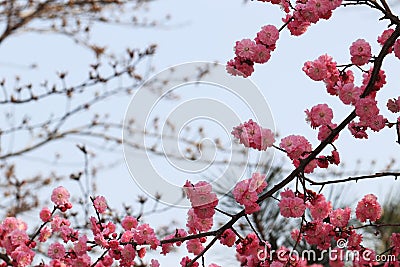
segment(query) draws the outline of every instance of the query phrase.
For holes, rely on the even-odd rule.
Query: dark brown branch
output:
[[[400,224],[392,224],[394,223],[388,224],[374,224],[370,223],[372,224],[361,225],[363,226],[354,227],[353,229],[360,229],[370,227],[374,227],[378,228],[383,227],[400,227]]]
[[[4,261],[7,265],[8,266],[13,266],[11,259],[9,258],[7,254],[0,253],[0,259]]]
[[[0,43],[1,43],[16,30],[22,27],[41,14],[45,9],[47,5],[53,1],[54,0],[48,0],[46,1],[38,4],[35,11],[31,13],[31,14],[20,19],[20,21],[14,25],[8,24],[4,32],[3,33],[0,37]],[[12,16],[12,10],[10,10],[9,16]],[[11,19],[9,19],[10,23]]]
[[[347,182],[354,181],[358,182],[360,180],[377,178],[394,176],[396,180],[400,173],[398,172],[380,172],[382,173],[377,173],[369,175],[365,175],[353,177],[349,177],[344,179],[334,180],[324,181],[320,182],[314,181],[308,178],[305,178],[305,180],[309,182],[311,186],[312,185],[321,185],[334,184]]]

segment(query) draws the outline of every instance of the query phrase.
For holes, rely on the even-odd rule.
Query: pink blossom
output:
[[[314,220],[322,220],[326,218],[329,214],[332,208],[331,203],[332,202],[327,202],[324,196],[322,195],[317,195],[317,197],[313,199],[310,203],[309,207],[311,215],[312,216]]]
[[[317,245],[318,248],[322,250],[327,249],[331,246],[331,242],[332,236],[329,236],[333,229],[333,226],[322,221],[322,220],[319,220],[315,221],[309,222],[305,230],[305,240],[311,245]]]
[[[160,265],[158,261],[159,260],[153,259],[152,259],[150,265],[150,267],[160,267]]]
[[[304,200],[298,197],[294,196],[294,194],[292,190],[286,190],[285,192],[281,192],[281,200],[278,205],[279,206],[281,215],[288,218],[290,217],[297,218],[302,216],[303,215],[306,208],[306,205],[304,204]]]
[[[99,233],[94,236],[94,242],[102,248],[106,248],[109,245],[107,241],[104,236],[105,235],[103,235]]]
[[[259,194],[263,191],[266,186],[267,188],[266,176],[263,174],[257,173],[253,173],[248,186],[249,186],[248,188],[249,192],[255,192]]]
[[[241,76],[245,78],[246,78],[251,75],[254,71],[254,67],[252,66],[255,64],[251,61],[242,61],[240,58],[236,57],[234,59],[227,62],[227,64],[226,69],[228,73],[234,76]]]
[[[179,246],[183,243],[180,241],[172,243],[163,243],[162,245],[162,249],[161,254],[165,255],[171,251],[173,249],[174,245]],[[173,234],[171,234],[165,237],[164,240],[168,240],[174,238],[178,238],[187,236],[187,232],[183,229],[176,229],[175,233]],[[191,214],[195,216],[193,212]],[[194,233],[196,233],[196,231],[191,232]]]
[[[69,199],[70,195],[68,191],[68,190],[61,186],[59,186],[53,190],[51,197],[51,201],[56,205],[60,206],[65,204],[69,202]]]
[[[87,245],[87,243],[88,239],[86,235],[82,235],[84,236],[79,237],[78,241],[76,241],[73,248],[75,253],[79,256],[81,256],[85,254],[89,249]]]
[[[326,104],[319,104],[317,105],[312,107],[310,111],[307,109],[305,112],[307,116],[306,121],[310,122],[312,128],[315,128],[323,125],[327,125],[331,123],[331,121],[333,118],[333,112],[331,108]]]
[[[259,150],[263,151],[267,150],[268,147],[272,147],[275,141],[274,135],[272,131],[270,129],[262,128],[254,134],[253,144],[254,142],[254,148]]]
[[[258,173],[253,173],[251,178],[238,182],[235,187],[233,191],[233,195],[236,201],[240,204],[244,205],[246,213],[249,214],[259,210],[259,206],[256,202],[258,198],[257,194],[261,193],[263,189],[268,185],[265,180],[265,176]]]
[[[377,116],[373,116],[367,119],[369,120],[365,122],[366,125],[370,127],[373,131],[378,132],[383,129],[386,125],[387,119],[385,118],[381,115],[375,115]]]
[[[10,239],[12,245],[17,246],[18,246],[25,243],[25,242],[29,240],[29,238],[25,231],[23,230],[15,229],[17,230],[14,230],[8,235]]]
[[[23,244],[16,248],[10,253],[11,259],[13,259],[16,264],[12,264],[15,266],[21,267],[32,266],[31,264],[33,260],[35,254],[30,248]],[[3,264],[3,266],[6,266],[8,264]]]
[[[152,228],[147,224],[142,224],[137,227],[134,233],[134,240],[135,240],[137,244],[141,245],[146,244],[150,244],[152,249],[156,249],[160,242],[157,238],[155,234],[154,229]]]
[[[256,42],[264,45],[271,46],[275,46],[276,43],[279,38],[279,32],[277,28],[273,25],[267,25],[262,27],[260,32],[257,33]]]
[[[305,75],[309,76],[312,80],[317,81],[321,81],[327,78],[328,76],[328,71],[326,66],[325,63],[318,59],[314,61],[313,62],[309,61],[306,62],[303,67],[303,71],[307,74]]]
[[[252,59],[256,49],[256,45],[255,42],[249,39],[244,39],[240,41],[237,41],[234,49],[235,51],[236,56],[242,59],[247,60],[245,59],[250,60]]]
[[[352,230],[349,237],[348,236],[348,241],[347,245],[349,248],[353,248],[358,249],[360,244],[361,244],[362,240],[362,236],[361,234],[357,234],[354,230]]]
[[[367,194],[358,202],[356,210],[356,217],[362,222],[364,222],[369,219],[372,223],[380,218],[382,213],[382,209],[380,205],[377,201],[377,197],[375,195],[371,194]]]
[[[253,62],[262,64],[267,62],[270,58],[271,57],[270,50],[267,49],[264,45],[258,44],[257,44],[254,50],[254,52],[252,56],[252,60]]]
[[[299,229],[296,228],[292,230],[290,234],[291,234],[291,238],[294,240],[292,241],[299,242],[303,239],[303,235],[301,233]]]
[[[326,125],[321,125],[323,126],[319,127],[318,136],[318,140],[322,141],[324,140],[331,134],[332,130],[336,128],[337,126],[337,124],[331,124],[333,123]],[[333,138],[332,142],[338,139],[339,135],[339,134]]]
[[[360,96],[362,92],[363,91],[361,87],[355,87],[353,83],[346,83],[348,84],[344,84],[339,90],[339,97],[342,102],[347,105],[351,104],[354,105],[360,97]]]
[[[123,261],[129,264],[129,263],[133,262],[133,261],[136,256],[136,251],[132,244],[128,244],[124,246],[121,252],[121,256]]]
[[[327,157],[323,156],[319,156],[317,159],[317,164],[319,168],[328,168],[329,164],[329,160],[328,162]]]
[[[233,128],[232,134],[235,138],[239,139],[240,143],[246,147],[250,147],[259,150],[266,150],[267,148],[272,146],[275,141],[273,133],[271,130],[260,127],[257,123],[250,119],[249,121],[239,125]]]
[[[65,253],[65,249],[63,245],[57,242],[52,244],[51,244],[48,249],[48,256],[53,259],[62,259],[64,257]]]
[[[294,160],[299,158],[306,152],[310,152],[312,151],[312,147],[311,145],[305,137],[298,135],[289,135],[281,140],[281,142],[279,146],[286,151],[290,159]]]
[[[371,52],[371,48],[370,44],[363,39],[359,39],[352,43],[350,47],[351,60],[353,64],[360,66],[366,64],[370,59],[372,55]]]
[[[101,214],[105,212],[107,208],[107,204],[106,200],[104,196],[98,196],[94,199],[93,204],[97,212],[99,212]]]
[[[382,47],[384,44],[393,33],[394,31],[394,29],[387,29],[385,30],[384,30],[382,34],[378,37],[377,41]],[[392,47],[389,49],[389,53],[391,53],[393,51],[393,47]]]
[[[340,209],[332,210],[329,215],[330,220],[331,224],[337,227],[343,227],[347,226],[348,222],[349,222],[350,216],[351,211],[349,207],[344,208],[346,209]]]
[[[47,222],[51,220],[51,216],[52,216],[50,209],[49,209],[47,207],[43,208],[40,212],[40,218],[43,222]]]
[[[400,59],[400,39],[397,39],[394,45],[394,53],[396,57]]]
[[[339,165],[340,161],[340,157],[338,151],[336,150],[334,150],[331,152],[330,163],[336,164],[334,165]]]
[[[361,98],[356,102],[355,107],[357,116],[359,116],[361,120],[369,120],[367,119],[373,116],[378,115],[379,111],[378,107],[377,106],[377,101],[371,98]]]
[[[235,244],[236,238],[236,234],[230,229],[228,229],[224,231],[220,237],[220,243],[229,247],[231,247]]]
[[[46,242],[48,239],[52,234],[52,233],[51,229],[46,226],[47,227],[42,228],[40,232],[38,240],[41,242]]]
[[[287,26],[291,34],[295,36],[299,36],[305,33],[310,25],[311,25],[311,23],[304,19],[302,17],[298,12],[296,12],[292,15],[294,16],[289,15],[289,14],[284,18],[281,20],[285,23],[288,23]]]
[[[132,228],[136,228],[138,224],[138,223],[137,219],[133,217],[128,215],[129,216],[125,216],[121,223],[122,227],[126,230],[131,230]]]
[[[128,230],[127,230],[122,234],[121,239],[121,241],[124,242],[131,242],[133,240],[134,234],[132,231]]]
[[[394,99],[389,99],[387,103],[387,106],[388,110],[392,112],[392,113],[396,113],[400,112],[400,97],[396,98],[398,99],[392,98]]]
[[[312,159],[304,168],[304,173],[312,173],[318,165],[318,161],[316,159]],[[293,163],[296,168],[300,166],[301,162],[301,160],[303,160],[307,157],[305,154],[303,157],[302,155],[299,159],[295,159],[294,158]]]
[[[262,248],[256,234],[253,232],[248,234],[247,235],[243,240],[242,238],[241,242],[237,245],[236,246],[236,252],[241,256],[246,256],[257,255],[257,253],[260,249],[264,249],[263,245]],[[269,244],[267,242],[266,246],[268,247]]]
[[[91,264],[91,259],[89,255],[84,254],[84,255],[79,256],[76,258],[72,260],[71,265],[74,266],[90,266]]]
[[[195,255],[199,255],[204,249],[204,248],[199,238],[195,238],[197,239],[192,239],[188,241],[187,242],[186,244],[188,252],[191,253],[193,253]]]
[[[218,204],[218,199],[215,193],[211,192],[212,188],[209,182],[201,181],[193,185],[187,180],[183,188],[187,196],[190,201],[196,215],[200,218],[212,218],[215,213],[214,209]]]
[[[315,4],[318,1],[312,0],[308,1],[307,0],[306,4],[300,3],[297,4],[295,8],[303,18],[305,20],[311,23],[317,23],[320,18],[318,14],[318,11]]]
[[[374,98],[375,94],[376,96],[376,91],[379,91],[386,83],[386,75],[384,71],[384,70],[381,69],[379,72],[373,88],[373,91],[367,96]],[[371,67],[369,71],[367,73],[363,73],[363,79],[362,83],[364,87],[365,88],[368,84],[370,80],[372,71],[373,71],[373,67]],[[361,90],[364,91],[364,90],[365,89]]]
[[[187,256],[186,256],[181,260],[180,264],[182,267],[186,267],[189,262],[191,262],[191,259]],[[191,266],[195,267],[199,267],[199,263],[198,262],[194,262]]]
[[[365,138],[366,139],[368,138],[368,134],[366,132],[367,127],[364,125],[359,123],[355,123],[354,121],[350,123],[349,122],[348,127],[352,135],[356,138],[361,139]]]
[[[342,5],[342,0],[330,0],[328,1],[329,9],[332,10],[333,10],[339,7],[340,7],[341,3]]]
[[[213,225],[213,219],[212,217],[204,218],[199,218],[195,213],[193,208],[190,208],[188,212],[188,217],[186,226],[188,227],[189,231],[189,233],[191,233],[204,232],[210,230]]]
[[[394,246],[394,253],[396,256],[400,255],[400,233],[392,233],[390,240],[390,243],[393,248]]]
[[[62,219],[59,215],[55,215],[52,220],[51,223],[51,228],[53,232],[57,232],[60,231],[62,226],[69,226],[70,224],[70,223],[67,219],[63,218]]]

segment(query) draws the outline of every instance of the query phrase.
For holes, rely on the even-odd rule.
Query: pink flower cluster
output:
[[[376,96],[376,92],[380,90],[386,82],[386,77],[382,69],[379,73],[378,78],[373,88],[374,89],[369,95],[364,98],[358,98],[354,100],[351,104],[355,105],[356,114],[359,118],[359,122],[351,122],[348,127],[355,138],[368,138],[368,135],[366,131],[369,128],[374,131],[377,132],[381,130],[386,126],[387,120],[386,118],[379,114],[380,111],[377,105],[378,103],[375,98]],[[359,94],[364,91],[369,81],[372,70],[372,69],[363,75],[363,85],[361,86]]]
[[[260,150],[264,150],[272,146],[275,141],[272,131],[268,129],[264,129],[252,120],[250,120],[233,128],[232,135],[236,138],[246,147],[250,147]],[[337,125],[332,123],[333,113],[331,109],[325,104],[320,104],[313,107],[310,111],[306,109],[307,120],[311,122],[312,127],[319,127],[318,139],[322,141],[326,138]],[[307,157],[312,151],[312,146],[306,138],[300,135],[292,135],[282,138],[279,146],[286,152],[288,156],[293,162],[294,166],[298,167],[301,163],[301,160]],[[305,173],[312,173],[316,167],[327,168],[329,163],[338,165],[340,162],[339,153],[334,149],[331,156],[321,156],[307,164],[304,170]],[[333,140],[337,140],[338,136],[336,136]]]
[[[240,204],[245,205],[245,213],[250,214],[260,210],[260,206],[257,204],[258,196],[266,187],[267,183],[265,180],[265,175],[258,173],[253,173],[251,178],[238,182],[235,187],[233,191],[233,195],[236,201]]]
[[[324,156],[322,155],[317,158],[317,166],[320,168],[328,168],[329,164],[332,164],[339,165],[340,161],[340,157],[338,152],[337,150],[333,150],[331,153],[331,156]]]
[[[384,30],[382,34],[379,37],[378,35],[377,41],[382,47],[385,43],[393,33],[394,31],[394,29],[387,29],[385,30]],[[393,47],[391,47],[388,52],[391,53],[393,51]]]
[[[325,125],[331,125],[331,122],[333,118],[333,112],[331,108],[326,104],[319,104],[313,107],[312,107],[310,111],[308,110],[305,111],[307,118],[306,116],[306,121],[310,122],[312,128],[316,128]]]
[[[97,212],[101,214],[105,213],[105,212],[107,209],[107,204],[106,200],[104,196],[98,196],[93,200],[93,204]]]
[[[59,209],[62,211],[65,211],[72,208],[72,204],[69,201],[70,195],[68,191],[68,190],[61,186],[59,186],[53,190],[51,197],[51,200],[57,207]]]
[[[253,148],[264,152],[267,148],[272,146],[275,141],[273,132],[269,129],[263,128],[251,119],[249,121],[239,125],[233,128],[232,135],[239,140],[240,143],[247,147]]]
[[[229,229],[226,229],[222,234],[219,239],[221,244],[225,245],[229,247],[231,247],[235,244],[236,240],[236,235],[233,230]]]
[[[298,1],[294,8],[293,14],[287,14],[283,21],[288,24],[287,26],[292,35],[299,36],[306,32],[307,28],[312,24],[316,24],[321,18],[326,20],[330,18],[333,10],[340,6],[343,0],[309,0],[307,1]],[[286,13],[290,13],[288,9],[285,9]]]
[[[400,254],[400,233],[392,233],[390,240],[391,244],[391,245],[394,249],[393,250],[394,255],[399,256]]]
[[[309,122],[312,128],[319,128],[318,136],[318,140],[322,141],[326,139],[337,126],[337,124],[332,123],[333,116],[333,112],[331,108],[326,104],[318,104],[310,109],[305,111],[306,115],[306,121]],[[337,134],[333,139],[332,141],[333,141],[337,140],[338,136]]]
[[[368,220],[372,222],[376,221],[380,218],[382,213],[382,209],[380,205],[377,201],[377,197],[373,194],[369,194],[364,196],[362,200],[358,202],[356,210],[356,216],[361,222],[365,222]]]
[[[0,248],[4,249],[7,255],[9,255],[14,266],[22,266],[22,267],[31,265],[32,262],[35,255],[35,252],[31,249],[37,246],[35,242],[30,240],[28,234],[26,233],[27,227],[26,223],[16,218],[12,217],[6,217],[0,225]]]
[[[51,243],[47,248],[47,255],[51,259],[49,263],[40,266],[90,266],[94,264],[92,259],[89,254],[93,247],[98,247],[103,248],[106,252],[96,262],[95,267],[111,266],[115,263],[121,266],[134,266],[136,257],[143,258],[146,253],[146,246],[155,249],[161,244],[157,238],[153,229],[147,224],[139,224],[136,218],[131,216],[127,216],[122,220],[121,225],[124,231],[120,233],[117,232],[117,226],[112,222],[104,223],[93,217],[90,218],[91,229],[93,236],[93,240],[89,240],[86,234],[80,233],[71,227],[70,221],[54,213],[58,210],[65,212],[70,205],[69,199],[70,193],[63,187],[57,187],[52,192],[51,199],[55,205],[53,211],[47,208],[43,208],[40,213],[40,218],[43,223],[40,227],[38,232],[34,234],[32,238],[27,235],[27,224],[18,219],[11,217],[5,219],[0,225],[0,248],[3,248],[10,257],[10,260],[14,266],[19,266],[23,267],[32,265],[36,252],[32,249],[36,247],[36,240],[41,243],[49,241],[51,237],[59,238],[61,242],[57,241]],[[105,198],[100,196],[94,199],[93,204],[98,214],[103,213],[107,207]],[[158,260],[151,260],[151,266],[155,267],[159,266]]]
[[[303,199],[294,195],[296,194],[291,190],[287,190],[285,191],[280,193],[281,197],[282,197],[278,205],[279,206],[281,215],[288,218],[291,217],[295,218],[302,217],[306,209],[306,206]]]
[[[351,62],[357,66],[361,66],[367,64],[371,58],[372,54],[371,53],[371,48],[370,44],[363,39],[359,39],[352,43],[350,47]]]
[[[197,182],[199,183],[193,184],[187,180],[183,188],[187,197],[190,201],[193,209],[194,214],[199,218],[202,219],[212,218],[215,213],[214,209],[218,204],[218,199],[216,194],[212,192],[212,187],[210,183],[203,181]]]
[[[317,194],[310,190],[306,190],[306,195],[296,194],[292,190],[287,190],[281,193],[282,197],[279,204],[281,215],[285,217],[291,217],[296,218],[304,216],[307,218],[306,207],[309,209],[312,220],[307,220],[300,229],[294,229],[291,234],[293,240],[300,241],[304,238],[308,244],[317,246],[318,249],[325,250],[331,247],[332,240],[344,239],[347,243],[347,249],[363,251],[361,250],[368,249],[360,245],[362,240],[362,235],[356,233],[352,226],[348,226],[351,215],[351,209],[348,207],[341,209],[341,208],[333,210],[330,202],[326,201],[325,197],[321,194]],[[356,210],[356,215],[359,220],[364,222],[368,219],[375,222],[381,216],[381,209],[377,201],[376,195],[368,194],[358,204]],[[392,235],[392,244],[396,243],[400,247],[400,236]]]
[[[376,94],[383,86],[386,82],[386,77],[383,69],[378,73],[378,77],[370,93],[366,97],[360,98],[365,90],[369,82],[372,72],[372,68],[367,72],[363,74],[362,86],[358,87],[354,85],[354,76],[350,69],[345,72],[341,72],[337,69],[336,64],[330,56],[324,55],[313,61],[309,61],[304,64],[303,70],[312,80],[325,82],[328,93],[338,96],[343,103],[347,105],[354,105],[359,122],[353,121],[348,126],[350,131],[355,138],[368,138],[367,128],[377,132],[383,129],[386,125],[387,119],[380,115],[376,99],[375,101]],[[329,135],[331,129],[335,128],[336,124],[328,123],[321,118],[317,118],[320,112],[324,119],[327,113],[330,120],[330,111],[328,106],[315,106],[315,112],[310,111],[306,111],[308,121],[310,121],[312,127],[318,127],[317,125],[324,123],[320,128],[318,138],[321,141]],[[369,44],[360,38],[350,48],[352,59],[356,61],[357,65],[362,65],[368,62],[370,57],[371,49]],[[390,104],[391,108],[395,105]],[[363,60],[366,61],[362,64]]]
[[[332,206],[330,202],[326,201],[325,197],[321,194],[311,194],[311,198],[308,203],[307,205],[310,211],[311,217],[315,220],[322,220],[328,217],[329,214],[332,209]]]
[[[284,149],[291,160],[295,160],[311,152],[312,151],[312,147],[308,140],[303,136],[299,135],[290,135],[280,140],[282,141],[280,143],[280,148]]]
[[[396,41],[394,45],[394,55],[398,58],[400,59],[400,39],[396,40]]]
[[[307,157],[312,151],[312,147],[308,140],[304,137],[300,135],[289,135],[289,136],[282,138],[279,146],[286,152],[288,156],[292,161],[295,167],[297,167],[301,164],[301,160]],[[311,173],[317,166],[317,160],[313,159],[309,164],[307,164],[304,170],[305,173]]]
[[[397,113],[400,112],[400,97],[396,98],[398,99],[389,99],[387,103],[387,107],[389,111],[393,113]]]
[[[209,231],[213,225],[213,217],[215,213],[215,208],[218,203],[218,199],[215,193],[212,192],[212,186],[207,182],[203,181],[193,184],[188,181],[187,180],[183,188],[187,196],[191,203],[192,207],[188,212],[188,217],[186,226],[188,227],[188,233],[193,234]],[[203,243],[207,241],[206,237],[191,239],[186,242],[187,251],[195,255],[199,255],[204,249]],[[171,250],[174,244],[180,246],[182,242],[176,242],[163,245],[162,249],[162,253],[165,254]],[[174,237],[180,237],[188,235],[184,230],[177,230]],[[191,260],[187,257],[181,260],[182,267]]]
[[[241,266],[248,266],[252,267],[263,266],[269,266],[267,261],[264,262],[262,259],[264,258],[268,259],[267,255],[260,255],[260,251],[265,252],[265,247],[271,246],[266,242],[264,247],[259,240],[255,233],[249,233],[246,237],[240,240],[240,243],[236,245],[236,257],[241,264]]]
[[[226,69],[229,74],[236,76],[238,75],[246,78],[252,74],[254,70],[254,63],[262,64],[267,62],[271,57],[270,53],[276,49],[276,43],[279,38],[279,31],[275,26],[271,25],[266,25],[261,28],[254,40],[249,39],[245,39],[236,42],[234,49],[236,57],[232,60],[228,61]]]

